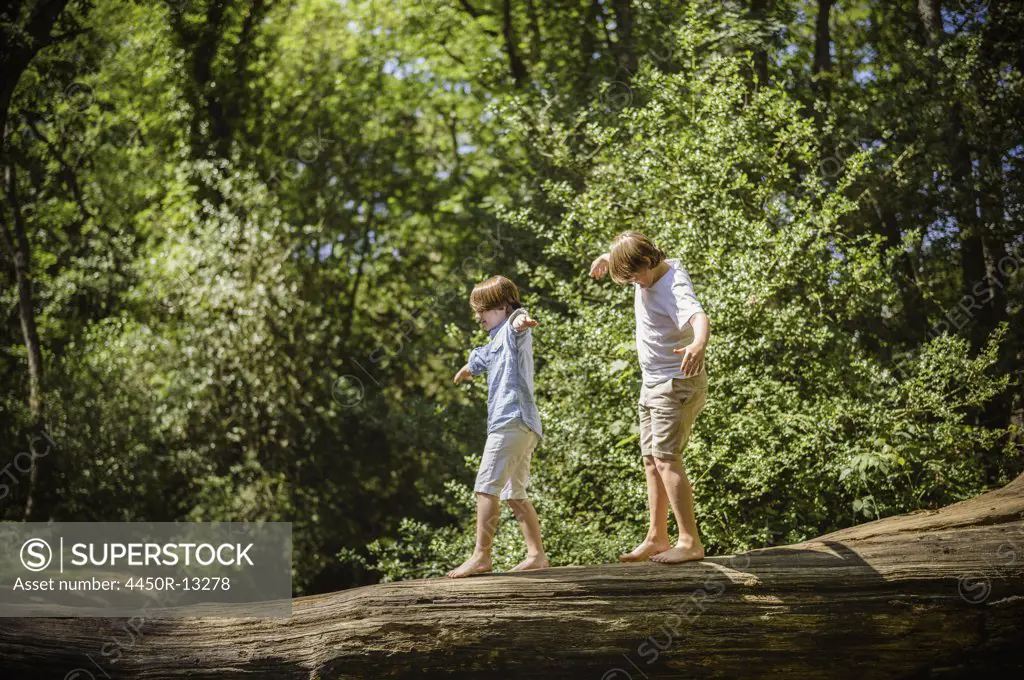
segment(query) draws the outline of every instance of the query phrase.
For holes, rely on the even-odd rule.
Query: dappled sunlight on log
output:
[[[1024,483],[1024,476],[1004,488],[939,510],[886,518],[795,545],[769,548],[682,565],[622,564],[559,567],[531,572],[391,583],[296,599],[291,619],[188,619],[143,621],[140,638],[106,669],[113,678],[253,678],[310,680],[331,678],[398,677],[421,673],[466,678],[494,672],[498,677],[678,677],[682,676],[733,677],[757,667],[760,676],[901,678],[931,672],[937,677],[957,677],[969,670],[999,674],[1020,667],[1019,648],[1024,619]],[[0,653],[19,678],[50,678],[82,666],[122,629],[122,620],[0,619]]]

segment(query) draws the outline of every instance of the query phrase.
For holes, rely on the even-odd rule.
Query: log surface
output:
[[[682,677],[891,678],[1024,677],[1024,475],[1002,489],[942,509],[886,518],[802,543],[680,565],[636,564],[553,568],[536,572],[400,582],[296,599],[289,619],[0,619],[0,667],[5,678],[131,679],[232,678],[279,680],[414,677],[589,678],[609,680]]]

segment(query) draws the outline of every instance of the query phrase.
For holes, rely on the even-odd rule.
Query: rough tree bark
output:
[[[566,567],[509,575],[486,575],[455,581],[439,579],[372,586],[295,600],[291,619],[206,619],[134,621],[129,635],[124,620],[76,619],[0,619],[0,661],[16,678],[60,678],[81,667],[97,678],[199,678],[294,679],[426,677],[576,678],[755,677],[820,678],[1019,677],[1024,665],[1024,475],[1003,489],[936,511],[924,511],[876,521],[794,545],[675,566],[649,564]]]

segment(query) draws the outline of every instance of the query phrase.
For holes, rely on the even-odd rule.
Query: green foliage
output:
[[[632,339],[632,294],[587,281],[588,265],[618,231],[628,227],[649,234],[686,265],[711,319],[712,339],[708,347],[709,403],[697,421],[685,464],[696,491],[697,512],[706,546],[715,554],[804,540],[860,521],[960,500],[986,488],[985,453],[1001,447],[1007,463],[1002,482],[1021,469],[1007,432],[971,424],[967,415],[1007,388],[1010,378],[990,372],[1007,329],[1003,327],[979,356],[970,359],[966,340],[938,335],[895,373],[850,328],[863,310],[895,295],[877,239],[846,237],[842,220],[858,209],[854,187],[871,154],[852,154],[836,187],[791,181],[790,167],[813,167],[820,153],[815,130],[783,87],[763,88],[749,97],[739,76],[744,60],[701,49],[721,36],[713,19],[692,14],[680,36],[680,71],[669,74],[648,66],[633,81],[635,105],[608,116],[600,101],[579,117],[587,121],[584,144],[565,145],[559,129],[553,138],[530,137],[535,152],[553,159],[551,177],[543,182],[544,199],[505,217],[546,244],[544,264],[522,264],[517,273],[534,283],[540,305],[538,396],[547,435],[534,460],[534,495],[551,558],[559,564],[604,563],[641,540],[646,529],[646,492],[638,455],[636,409],[639,376]],[[471,541],[411,523],[395,542],[372,544],[377,569],[393,579],[436,574],[471,550]],[[514,524],[505,518],[495,550],[506,562],[522,551]],[[451,508],[471,507],[465,487],[451,494]]]
[[[515,3],[507,27],[496,3],[416,2],[122,2],[71,3],[63,37],[34,57],[11,98],[3,160],[18,190],[3,187],[2,226],[10,231],[16,207],[25,221],[34,315],[43,349],[43,418],[57,445],[40,496],[47,517],[62,520],[282,520],[294,522],[296,593],[318,592],[372,581],[439,576],[472,548],[473,481],[485,435],[485,385],[451,387],[451,377],[483,334],[474,324],[466,301],[473,282],[499,272],[517,280],[535,317],[538,398],[546,434],[533,462],[533,491],[550,557],[557,564],[603,563],[639,541],[647,526],[646,496],[637,443],[636,400],[639,386],[630,292],[586,276],[588,264],[625,227],[647,232],[683,261],[710,316],[709,400],[685,454],[705,544],[716,553],[800,540],[885,515],[946,504],[1004,483],[1023,470],[1019,425],[1024,286],[1019,272],[999,269],[997,291],[958,324],[950,318],[976,284],[978,260],[994,265],[1020,245],[1020,41],[1005,41],[1022,23],[1019,9],[951,14],[943,45],[927,45],[913,8],[890,3],[848,2],[832,11],[835,68],[812,76],[815,20],[808,3],[777,3],[761,18],[714,3]],[[4,465],[20,450],[33,424],[12,255],[3,260],[0,423]],[[494,550],[499,570],[518,562],[525,547],[507,508]],[[950,101],[958,106],[971,169],[956,166],[949,143]],[[29,480],[20,476],[0,502],[2,519],[22,518]],[[762,56],[772,82],[761,82],[756,63]]]

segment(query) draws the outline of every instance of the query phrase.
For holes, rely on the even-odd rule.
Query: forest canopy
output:
[[[537,399],[546,434],[533,462],[533,494],[553,564],[603,563],[644,536],[647,510],[636,423],[637,365],[630,289],[588,278],[588,265],[625,228],[645,232],[686,265],[712,326],[707,350],[708,400],[685,454],[709,555],[798,541],[879,517],[945,505],[1003,485],[1024,471],[1024,307],[1022,197],[1024,138],[1024,7],[1014,2],[864,1],[400,0],[35,0],[2,8],[2,324],[0,328],[0,517],[8,521],[291,521],[296,593],[321,592],[375,581],[440,575],[471,548],[472,481],[486,434],[486,384],[452,387],[451,376],[488,336],[474,322],[467,298],[475,282],[499,273],[516,280],[534,319]],[[496,569],[512,565],[522,543],[510,512],[498,534]]]

